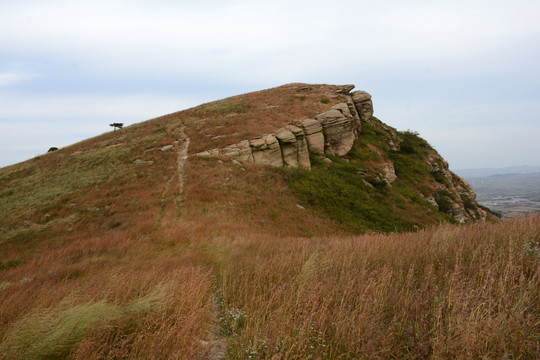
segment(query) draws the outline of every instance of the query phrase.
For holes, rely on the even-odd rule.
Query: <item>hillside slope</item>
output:
[[[411,132],[400,133],[371,116],[369,107],[357,108],[348,86],[290,84],[281,87],[229,98],[126,127],[0,170],[0,356],[7,359],[95,358],[298,358],[376,357],[380,358],[447,357],[507,353],[530,357],[538,348],[537,308],[539,219],[534,217],[521,222],[490,224],[491,214],[477,205],[469,185],[448,170],[446,162],[423,140]],[[308,153],[301,151],[303,125],[308,118],[321,123],[322,151],[310,151],[309,130],[303,133]],[[221,152],[247,140],[252,158],[242,158],[241,152]],[[419,233],[384,235],[375,233],[414,230]],[[441,222],[482,224],[434,227]]]
[[[295,194],[306,204],[344,225],[350,230],[361,232],[368,230],[384,231],[410,230],[440,221],[450,220],[462,223],[493,219],[493,214],[476,204],[474,191],[463,179],[449,171],[447,162],[425,141],[410,131],[401,133],[373,117],[373,105],[370,95],[363,91],[350,92],[354,85],[331,86],[322,85],[290,84],[279,88],[223,100],[212,105],[212,109],[222,109],[220,115],[208,117],[208,111],[189,111],[180,115],[198,146],[196,155],[205,158],[218,158],[224,161],[232,161],[239,166],[256,164],[287,168],[285,179]],[[266,99],[255,106],[251,97]],[[266,125],[254,127],[254,122]],[[309,110],[298,113],[299,109]]]
[[[372,109],[359,108],[341,119],[330,119],[339,125],[331,129],[324,123],[321,131],[327,138],[318,154],[307,140],[310,150],[304,153],[311,171],[307,172],[301,168],[260,167],[250,161],[230,161],[236,158],[218,153],[219,161],[204,156],[211,149],[225,149],[232,144],[262,139],[307,119],[320,119],[320,115],[341,113],[351,108],[350,86],[291,84],[276,88],[233,97],[158,118],[99,136],[0,170],[0,190],[2,198],[0,209],[0,226],[4,236],[25,238],[26,234],[49,233],[51,228],[94,228],[102,232],[115,228],[128,229],[140,225],[139,216],[150,223],[170,212],[182,213],[184,221],[218,219],[215,226],[241,228],[247,232],[272,230],[284,235],[314,235],[348,231],[363,232],[367,230],[383,231],[408,230],[447,220],[462,222],[484,220],[491,216],[476,205],[474,193],[465,181],[448,171],[448,165],[426,142],[410,132],[400,133],[371,116]],[[264,144],[265,150],[258,152],[264,162],[277,154]],[[286,162],[278,146],[277,159]],[[180,196],[180,180],[186,192]],[[351,202],[345,207],[340,206],[344,201]],[[313,136],[306,131],[306,140]]]

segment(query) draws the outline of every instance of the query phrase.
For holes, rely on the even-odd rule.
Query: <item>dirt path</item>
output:
[[[175,174],[169,179],[162,193],[161,199],[160,204],[161,202],[162,209],[165,205],[165,198],[172,184],[177,177],[178,179],[178,195],[174,200],[178,209],[180,207],[183,200],[184,192],[184,175],[183,170],[188,157],[188,152],[191,138],[186,134],[185,129],[185,125],[182,125],[179,130],[182,139],[179,139],[176,146],[177,150],[177,170]]]
[[[211,330],[211,340],[201,342],[203,346],[202,350],[199,357],[200,360],[222,360],[226,358],[227,352],[227,338],[220,334],[219,314],[220,310],[220,306],[216,303],[212,303],[212,308],[210,312],[212,318],[213,326]]]
[[[190,143],[190,138],[185,132],[185,125],[181,126],[180,131],[184,139],[183,146],[178,151],[178,161],[177,172],[179,180],[179,194],[177,198],[177,205],[179,205],[183,199],[184,185],[184,178],[183,169],[188,157],[188,151]]]

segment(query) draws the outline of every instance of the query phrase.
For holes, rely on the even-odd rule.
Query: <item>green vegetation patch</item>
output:
[[[22,318],[15,330],[2,340],[0,344],[0,353],[5,354],[11,359],[67,359],[72,351],[82,339],[90,335],[91,331],[100,328],[108,328],[116,321],[124,324],[133,323],[145,319],[146,315],[158,311],[166,290],[166,285],[160,284],[151,292],[143,297],[135,299],[124,305],[116,305],[102,301],[79,304],[74,304],[74,298],[70,297],[66,298],[53,308],[34,311]]]
[[[299,169],[282,169],[286,181],[297,196],[305,203],[319,210],[348,229],[357,233],[361,233],[370,230],[385,232],[413,230],[415,224],[397,215],[391,200],[387,195],[388,189],[377,180],[372,184],[360,174],[365,172],[365,168],[358,162],[347,163],[334,157],[334,162],[326,166],[315,167],[311,170]]]
[[[38,359],[67,358],[73,346],[92,328],[99,323],[108,324],[121,315],[116,306],[102,302],[77,305],[65,308],[67,304],[63,303],[51,310],[32,313],[24,318],[16,332],[2,343],[1,349],[12,359]]]
[[[19,259],[11,259],[3,262],[0,262],[0,270],[8,269],[13,268],[21,264],[23,260]]]
[[[362,124],[362,130],[346,160],[339,157],[331,157],[332,163],[327,165],[314,156],[311,160],[313,166],[311,170],[299,169],[282,169],[285,179],[294,193],[300,198],[303,203],[319,211],[342,225],[348,230],[359,233],[369,230],[382,232],[409,231],[436,221],[452,221],[451,218],[428,203],[422,196],[422,192],[428,191],[433,178],[446,182],[443,174],[432,173],[426,158],[434,151],[425,140],[419,137],[417,133],[409,131],[398,133],[402,140],[400,151],[390,150],[389,143],[391,139],[390,130],[375,117],[369,121]],[[377,164],[392,161],[398,178],[390,187],[378,171]],[[444,203],[447,199],[442,196],[439,200]],[[443,203],[442,210],[446,208]]]
[[[429,154],[430,151],[434,151],[427,142],[418,136],[418,134],[410,131],[400,132],[400,136],[403,140],[400,144],[400,151],[389,151],[389,158],[393,161],[396,175],[402,179],[416,184],[425,182],[427,178],[431,176],[435,177],[438,174],[432,174],[430,168],[426,162],[426,158]]]

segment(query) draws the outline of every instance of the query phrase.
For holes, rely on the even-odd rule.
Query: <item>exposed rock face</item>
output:
[[[239,143],[230,145],[221,149],[212,149],[197,154],[198,156],[211,157],[217,157],[221,156],[234,158],[239,161],[265,165],[296,167],[300,166],[310,168],[311,164],[309,158],[310,153],[321,155],[329,154],[342,156],[347,154],[352,147],[360,129],[360,118],[351,98],[349,103],[341,103],[334,105],[331,109],[316,116],[316,119],[307,119],[296,125],[291,124],[285,129],[277,130],[275,134],[267,134],[261,137],[250,140],[245,140]]]
[[[316,120],[320,122],[322,126],[327,146],[326,150],[331,154],[342,156],[348,153],[352,147],[356,138],[356,124],[346,103],[341,103],[332,107],[332,109],[316,116]]]
[[[383,164],[382,169],[382,175],[384,179],[388,184],[392,184],[397,178],[397,176],[395,172],[394,166],[392,162],[387,162]]]
[[[262,165],[311,168],[310,154],[321,157],[324,163],[333,163],[325,155],[344,156],[350,151],[360,133],[362,123],[369,120],[373,114],[373,107],[371,95],[364,91],[349,92],[355,87],[352,85],[337,86],[336,93],[346,98],[346,102],[339,103],[314,118],[295,122],[283,128],[257,138],[242,141],[220,149],[212,149],[197,154],[198,156],[231,158],[238,163],[253,163]],[[434,151],[425,160],[436,180],[421,194],[426,201],[459,222],[482,221],[488,217],[487,213],[476,205],[474,192],[468,184],[449,170],[447,162]],[[391,160],[383,155],[384,151],[376,150],[379,157],[378,163],[375,168],[376,178],[385,181],[390,187],[397,179],[396,170]],[[389,151],[400,151],[401,137],[395,129],[379,124],[380,129],[385,137],[384,141]],[[377,123],[372,121],[372,126]]]
[[[336,93],[345,94],[349,94],[352,89],[354,89],[355,85],[351,84],[347,84],[349,85],[345,85],[337,86],[337,88]]]
[[[433,206],[437,208],[438,208],[438,205],[436,201],[433,196],[429,196],[425,198],[427,202],[431,204]]]
[[[297,141],[295,135],[291,131],[287,130],[282,130],[276,133],[276,137],[279,142],[283,159],[284,166],[293,167],[298,167],[298,158]]]
[[[346,97],[347,102],[339,103],[331,107],[331,109],[315,116],[315,119],[308,119],[288,125],[286,129],[280,129],[271,134],[267,134],[257,138],[230,145],[224,148],[208,150],[197,154],[198,156],[211,157],[230,157],[238,161],[258,164],[275,166],[302,167],[311,168],[310,153],[321,156],[328,155],[336,155],[341,156],[345,155],[350,151],[361,128],[361,121],[369,119],[373,114],[373,108],[371,100],[371,95],[364,91],[357,91],[350,94],[355,85],[342,85],[336,87],[336,93]],[[390,166],[386,172],[390,184],[392,180]]]
[[[317,154],[324,154],[324,150],[325,140],[324,136],[322,132],[322,126],[318,120],[312,119],[307,119],[302,122],[302,126],[304,131],[308,147],[310,152]]]
[[[475,202],[476,195],[468,183],[464,180],[451,172],[448,167],[448,163],[438,154],[432,154],[427,159],[427,164],[430,166],[432,173],[438,173],[443,175],[444,179],[443,183],[432,194],[427,197],[428,201],[432,199],[436,202],[439,209],[444,211],[455,220],[461,223],[472,221],[485,221],[488,216],[487,212],[483,209],[477,206]],[[450,204],[441,209],[441,198]]]
[[[311,165],[309,157],[309,152],[307,143],[304,131],[299,127],[291,125],[287,128],[293,133],[296,138],[297,142],[297,162],[299,166],[307,168],[311,168]]]
[[[266,134],[261,138],[250,141],[254,163],[264,165],[279,166],[283,166],[283,162],[280,145],[274,134]]]
[[[364,91],[356,91],[352,93],[352,99],[354,103],[359,115],[362,120],[367,120],[372,117],[374,112],[371,98],[370,94]]]
[[[239,143],[228,146],[222,149],[213,149],[199,153],[198,156],[205,157],[218,157],[222,156],[227,157],[231,157],[243,162],[254,162],[253,159],[252,151],[250,147],[250,143],[247,139]]]

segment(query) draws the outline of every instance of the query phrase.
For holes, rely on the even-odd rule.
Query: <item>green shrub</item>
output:
[[[420,137],[418,133],[408,130],[404,132],[399,132],[403,142],[400,143],[400,152],[404,154],[426,154],[426,150],[432,149],[426,141]]]
[[[303,202],[341,224],[347,230],[361,233],[370,230],[385,232],[414,230],[419,225],[436,221],[453,221],[444,213],[451,208],[451,199],[445,198],[445,194],[440,194],[439,199],[442,211],[434,213],[433,208],[420,194],[431,191],[430,176],[446,181],[442,172],[431,173],[431,169],[427,163],[426,158],[431,152],[429,144],[414,132],[408,131],[399,134],[405,144],[405,151],[392,151],[389,147],[389,136],[382,123],[374,117],[368,122],[363,122],[361,132],[347,156],[347,161],[340,157],[330,157],[332,164],[323,163],[318,156],[310,155],[312,166],[311,171],[303,169],[282,169],[286,181],[293,192]],[[398,178],[391,186],[366,165],[392,160]]]
[[[247,317],[245,312],[239,309],[233,308],[224,311],[219,318],[219,323],[220,327],[219,332],[220,335],[229,336],[233,335],[240,331],[245,325],[247,321]]]
[[[320,102],[324,104],[326,104],[330,103],[330,100],[327,98],[321,98]]]
[[[443,189],[438,191],[433,195],[438,206],[440,211],[447,214],[451,212],[452,206],[452,196],[450,192],[446,190]]]
[[[21,264],[23,260],[19,259],[11,259],[4,262],[0,262],[0,270],[9,269],[17,266]]]
[[[476,210],[477,206],[475,201],[469,197],[465,195],[462,195],[461,198],[465,208],[471,210]]]
[[[432,171],[431,174],[435,179],[437,181],[447,186],[448,185],[447,180],[444,174],[441,170],[435,170],[437,171]]]

